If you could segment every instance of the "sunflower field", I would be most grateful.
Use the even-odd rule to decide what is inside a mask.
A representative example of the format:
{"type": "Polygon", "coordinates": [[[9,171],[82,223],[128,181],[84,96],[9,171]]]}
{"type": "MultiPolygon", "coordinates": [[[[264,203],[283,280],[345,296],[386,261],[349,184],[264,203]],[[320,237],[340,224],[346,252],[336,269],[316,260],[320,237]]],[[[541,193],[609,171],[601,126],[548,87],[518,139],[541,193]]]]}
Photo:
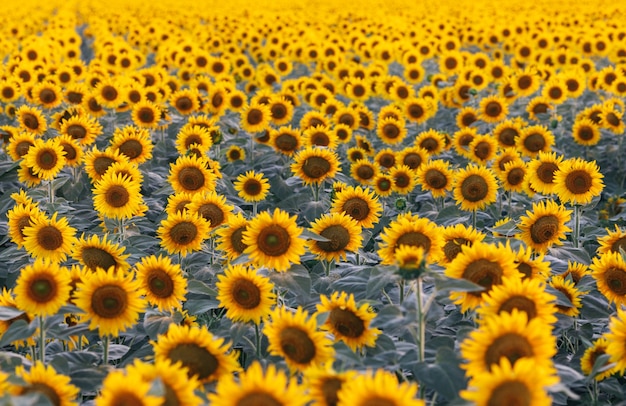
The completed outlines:
{"type": "Polygon", "coordinates": [[[0,405],[255,406],[626,405],[626,130],[626,4],[622,1],[437,1],[233,0],[229,1],[6,0],[0,10],[0,405]]]}

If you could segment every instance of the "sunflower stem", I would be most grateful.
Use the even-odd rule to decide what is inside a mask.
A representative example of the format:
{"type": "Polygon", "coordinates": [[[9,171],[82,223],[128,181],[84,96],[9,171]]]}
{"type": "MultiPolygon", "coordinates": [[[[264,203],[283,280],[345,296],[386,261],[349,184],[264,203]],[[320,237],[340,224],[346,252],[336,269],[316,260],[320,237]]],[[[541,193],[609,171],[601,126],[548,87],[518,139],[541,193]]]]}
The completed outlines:
{"type": "Polygon", "coordinates": [[[254,201],[252,204],[253,212],[253,217],[256,217],[258,212],[258,202],[254,201]]]}
{"type": "Polygon", "coordinates": [[[126,235],[125,220],[122,218],[120,218],[118,223],[119,239],[120,243],[126,240],[126,235]]]}
{"type": "Polygon", "coordinates": [[[49,204],[53,204],[55,199],[55,192],[53,186],[53,180],[49,180],[47,183],[48,199],[49,204]]]}
{"type": "Polygon", "coordinates": [[[41,315],[39,315],[39,334],[40,332],[39,341],[39,358],[43,365],[45,365],[45,336],[44,321],[44,317],[41,315]]]}
{"type": "Polygon", "coordinates": [[[256,323],[254,324],[255,328],[255,336],[256,352],[257,360],[261,360],[261,336],[259,328],[259,325],[256,323]]]}
{"type": "Polygon", "coordinates": [[[473,229],[476,229],[477,223],[477,211],[478,210],[474,209],[472,211],[472,225],[473,229]]]}
{"type": "MultiPolygon", "coordinates": [[[[423,282],[421,277],[418,277],[416,281],[416,295],[417,317],[417,325],[419,345],[418,362],[422,362],[424,360],[425,350],[425,313],[426,309],[422,306],[422,298],[423,282]]],[[[424,397],[424,389],[423,385],[420,386],[419,396],[422,400],[424,397]]]]}
{"type": "Polygon", "coordinates": [[[110,337],[109,335],[105,335],[103,338],[103,363],[104,365],[108,365],[109,357],[110,337]]]}
{"type": "Polygon", "coordinates": [[[580,247],[579,246],[580,224],[581,206],[577,204],[575,205],[574,206],[574,228],[572,238],[573,246],[576,248],[580,247]]]}
{"type": "Polygon", "coordinates": [[[401,306],[404,300],[405,292],[405,283],[404,279],[401,279],[399,283],[399,303],[401,306]]]}

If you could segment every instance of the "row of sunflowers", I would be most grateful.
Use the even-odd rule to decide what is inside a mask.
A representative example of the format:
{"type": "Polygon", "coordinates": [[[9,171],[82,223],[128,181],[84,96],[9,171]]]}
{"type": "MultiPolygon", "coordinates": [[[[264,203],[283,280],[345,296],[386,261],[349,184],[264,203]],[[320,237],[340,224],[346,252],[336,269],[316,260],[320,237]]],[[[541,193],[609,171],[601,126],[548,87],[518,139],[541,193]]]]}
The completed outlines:
{"type": "Polygon", "coordinates": [[[475,405],[619,404],[626,401],[623,373],[626,369],[626,251],[624,132],[626,84],[626,3],[481,1],[461,5],[448,2],[337,4],[333,2],[150,2],[56,1],[16,3],[0,17],[0,137],[0,285],[0,404],[115,405],[475,405]]]}

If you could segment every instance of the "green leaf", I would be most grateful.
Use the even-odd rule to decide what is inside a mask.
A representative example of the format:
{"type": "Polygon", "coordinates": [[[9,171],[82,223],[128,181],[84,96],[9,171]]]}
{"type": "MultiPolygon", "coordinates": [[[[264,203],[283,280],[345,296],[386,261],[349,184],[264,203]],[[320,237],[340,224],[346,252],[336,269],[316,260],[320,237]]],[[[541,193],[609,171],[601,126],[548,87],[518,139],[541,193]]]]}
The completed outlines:
{"type": "Polygon", "coordinates": [[[24,320],[17,320],[11,324],[9,328],[3,333],[0,339],[0,347],[3,347],[17,341],[23,340],[29,338],[34,334],[37,329],[36,323],[29,324],[24,320]]]}
{"type": "Polygon", "coordinates": [[[399,282],[399,276],[391,271],[391,267],[375,267],[371,269],[369,280],[367,281],[366,296],[367,298],[371,298],[375,297],[377,298],[381,296],[381,292],[386,286],[390,284],[399,282]]]}
{"type": "Polygon", "coordinates": [[[309,230],[305,229],[304,229],[301,235],[302,238],[317,241],[323,242],[327,242],[331,240],[324,237],[309,230]]]}
{"type": "Polygon", "coordinates": [[[158,335],[165,334],[169,328],[169,327],[174,321],[171,315],[163,313],[153,312],[147,312],[144,318],[143,325],[146,332],[151,339],[156,340],[158,335]]]}
{"type": "Polygon", "coordinates": [[[3,321],[14,319],[24,314],[24,311],[18,309],[13,307],[1,306],[0,307],[0,320],[3,321]]]}
{"type": "Polygon", "coordinates": [[[474,292],[483,291],[485,288],[468,280],[461,278],[449,278],[439,274],[435,280],[435,286],[438,292],[448,291],[463,292],[474,292]]]}
{"type": "Polygon", "coordinates": [[[423,387],[434,390],[438,395],[446,399],[450,399],[456,397],[457,389],[452,379],[442,367],[436,364],[432,365],[425,362],[421,362],[414,365],[413,372],[416,378],[423,387]]]}
{"type": "Polygon", "coordinates": [[[209,286],[203,282],[199,280],[188,280],[187,287],[188,293],[193,293],[197,294],[210,296],[215,297],[218,295],[217,291],[209,286]]]}
{"type": "Polygon", "coordinates": [[[603,354],[598,356],[595,361],[591,371],[590,372],[587,377],[587,381],[590,382],[599,374],[608,370],[614,367],[616,363],[609,363],[610,358],[610,354],[603,354]]]}
{"type": "Polygon", "coordinates": [[[307,268],[301,265],[293,265],[287,272],[272,272],[270,275],[270,280],[278,287],[286,289],[297,297],[297,301],[302,305],[310,295],[311,289],[311,279],[307,268]]]}

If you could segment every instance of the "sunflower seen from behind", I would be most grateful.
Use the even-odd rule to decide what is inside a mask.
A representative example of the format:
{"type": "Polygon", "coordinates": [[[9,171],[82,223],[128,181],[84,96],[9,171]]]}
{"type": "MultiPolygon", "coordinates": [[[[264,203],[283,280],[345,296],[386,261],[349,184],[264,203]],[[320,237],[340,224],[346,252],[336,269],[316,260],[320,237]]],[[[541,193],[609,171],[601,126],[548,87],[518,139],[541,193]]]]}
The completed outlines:
{"type": "Polygon", "coordinates": [[[258,273],[255,268],[241,265],[230,265],[225,269],[224,274],[218,275],[218,281],[216,285],[218,293],[216,298],[219,302],[221,307],[226,308],[226,317],[236,322],[252,322],[258,325],[264,319],[270,314],[272,308],[276,303],[276,297],[273,291],[274,285],[269,278],[258,273]]]}
{"type": "Polygon", "coordinates": [[[305,388],[298,384],[298,380],[270,363],[265,369],[258,361],[254,361],[237,379],[233,375],[227,376],[219,380],[214,393],[209,394],[210,405],[221,406],[263,405],[282,406],[306,406],[310,400],[305,392],[305,388]]]}
{"type": "Polygon", "coordinates": [[[241,369],[237,360],[237,356],[223,338],[215,337],[205,326],[199,327],[182,326],[171,323],[166,333],[158,336],[156,341],[152,341],[156,362],[170,361],[173,365],[178,363],[187,369],[187,375],[203,383],[218,381],[223,377],[227,377],[241,369]]]}
{"type": "Polygon", "coordinates": [[[41,258],[21,269],[14,290],[16,303],[20,309],[30,314],[35,314],[41,316],[50,316],[56,314],[59,309],[68,301],[70,293],[70,275],[67,269],[59,266],[56,262],[41,258]]]}
{"type": "Polygon", "coordinates": [[[141,292],[150,305],[156,306],[161,311],[172,311],[181,308],[187,292],[187,280],[180,265],[172,263],[169,257],[150,255],[142,258],[135,266],[136,279],[139,283],[141,292]]]}
{"type": "Polygon", "coordinates": [[[303,371],[310,367],[322,364],[332,359],[334,355],[334,351],[331,341],[324,332],[319,331],[315,317],[310,316],[308,312],[299,307],[294,311],[285,307],[277,307],[272,311],[269,322],[264,325],[263,332],[267,337],[269,342],[268,351],[271,355],[277,355],[283,358],[292,371],[303,371]]]}

